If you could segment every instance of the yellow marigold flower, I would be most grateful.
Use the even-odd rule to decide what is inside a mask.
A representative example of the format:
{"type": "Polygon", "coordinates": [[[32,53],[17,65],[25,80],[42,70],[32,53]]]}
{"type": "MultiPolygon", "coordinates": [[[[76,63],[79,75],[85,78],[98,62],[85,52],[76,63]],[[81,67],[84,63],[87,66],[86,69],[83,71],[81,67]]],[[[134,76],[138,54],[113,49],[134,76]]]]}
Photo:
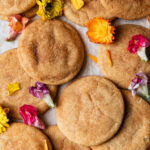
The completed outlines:
{"type": "Polygon", "coordinates": [[[114,38],[114,36],[113,36],[115,28],[112,26],[111,25],[110,21],[99,17],[97,18],[96,18],[92,20],[89,21],[86,25],[88,30],[87,35],[90,41],[98,44],[111,44],[113,42],[114,38]]]}
{"type": "Polygon", "coordinates": [[[37,13],[37,15],[42,17],[43,20],[50,19],[52,19],[58,16],[61,16],[62,14],[63,4],[62,0],[37,0],[37,4],[39,5],[39,9],[37,13]]]}
{"type": "Polygon", "coordinates": [[[4,109],[0,106],[0,133],[5,132],[7,127],[9,127],[9,123],[8,125],[9,119],[7,118],[7,114],[4,109]]]}

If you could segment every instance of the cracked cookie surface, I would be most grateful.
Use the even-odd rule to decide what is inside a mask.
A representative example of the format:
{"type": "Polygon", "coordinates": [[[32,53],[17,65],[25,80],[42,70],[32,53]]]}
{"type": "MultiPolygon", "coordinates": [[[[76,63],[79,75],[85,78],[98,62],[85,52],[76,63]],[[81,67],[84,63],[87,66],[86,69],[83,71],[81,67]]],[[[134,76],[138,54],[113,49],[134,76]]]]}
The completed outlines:
{"type": "Polygon", "coordinates": [[[118,130],[122,122],[124,114],[124,104],[121,92],[119,90],[116,86],[109,81],[103,78],[96,76],[89,76],[80,78],[68,85],[61,94],[58,101],[56,108],[56,116],[57,124],[62,133],[70,140],[76,143],[88,146],[101,144],[111,138],[118,130]]]}
{"type": "Polygon", "coordinates": [[[50,21],[49,20],[45,21],[39,20],[37,20],[27,26],[21,35],[20,40],[19,38],[18,52],[18,56],[21,64],[24,69],[28,74],[28,75],[37,80],[44,83],[49,84],[56,85],[65,83],[69,81],[75,77],[80,70],[82,66],[84,58],[84,46],[82,42],[80,37],[75,29],[68,24],[64,22],[58,20],[54,20],[50,21]]]}

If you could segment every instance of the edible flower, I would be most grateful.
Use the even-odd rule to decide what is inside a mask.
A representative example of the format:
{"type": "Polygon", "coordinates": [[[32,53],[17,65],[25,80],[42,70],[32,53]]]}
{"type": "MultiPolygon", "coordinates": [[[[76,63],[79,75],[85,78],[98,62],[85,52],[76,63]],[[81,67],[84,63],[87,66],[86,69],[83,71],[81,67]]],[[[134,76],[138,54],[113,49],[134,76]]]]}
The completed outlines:
{"type": "Polygon", "coordinates": [[[33,126],[37,128],[44,129],[45,129],[45,126],[43,122],[39,119],[37,115],[37,111],[36,108],[30,105],[25,105],[27,104],[24,105],[19,108],[19,112],[25,124],[33,126]]]}
{"type": "Polygon", "coordinates": [[[37,0],[37,4],[39,5],[39,9],[37,13],[38,16],[42,17],[43,20],[50,19],[52,19],[58,16],[61,16],[62,14],[63,7],[63,3],[62,0],[37,0]]]}
{"type": "Polygon", "coordinates": [[[8,96],[12,95],[13,93],[19,90],[20,90],[20,88],[19,83],[15,82],[17,83],[12,83],[8,84],[7,90],[8,92],[8,96]]]}
{"type": "Polygon", "coordinates": [[[8,38],[7,36],[6,41],[10,41],[15,39],[19,33],[20,34],[22,32],[26,25],[29,21],[29,19],[25,17],[23,17],[20,15],[16,15],[8,17],[9,25],[8,25],[10,28],[8,38]]]}
{"type": "Polygon", "coordinates": [[[111,57],[110,52],[109,50],[106,50],[106,54],[107,60],[109,65],[112,66],[112,61],[111,57]]]}
{"type": "Polygon", "coordinates": [[[84,5],[84,1],[82,0],[71,0],[71,2],[75,9],[77,10],[81,9],[84,5]]]}
{"type": "Polygon", "coordinates": [[[9,119],[7,117],[7,113],[10,112],[6,110],[9,110],[4,108],[5,109],[3,109],[0,105],[0,134],[3,132],[5,132],[7,127],[9,127],[9,123],[8,125],[9,119]]]}
{"type": "Polygon", "coordinates": [[[128,89],[131,90],[132,94],[132,96],[135,96],[137,94],[143,97],[149,102],[150,102],[150,96],[148,86],[148,77],[142,72],[138,72],[140,73],[137,73],[135,78],[131,81],[130,86],[129,85],[128,89]]]}
{"type": "Polygon", "coordinates": [[[149,60],[148,59],[146,53],[146,47],[147,49],[150,45],[150,42],[142,35],[135,35],[135,37],[134,35],[130,41],[129,40],[128,51],[131,53],[137,53],[138,55],[141,59],[141,60],[145,62],[149,60]]]}
{"type": "Polygon", "coordinates": [[[38,82],[37,83],[36,81],[35,86],[31,86],[29,89],[29,93],[33,95],[35,97],[41,99],[46,103],[47,103],[49,107],[54,108],[55,106],[52,99],[50,95],[50,93],[45,84],[38,82]]]}
{"type": "Polygon", "coordinates": [[[48,147],[47,142],[48,141],[44,140],[44,150],[48,150],[48,147]]]}
{"type": "Polygon", "coordinates": [[[89,21],[86,25],[87,29],[88,29],[87,33],[86,33],[90,41],[94,43],[101,44],[111,44],[113,42],[114,38],[113,33],[114,35],[115,28],[112,26],[111,25],[110,21],[102,18],[100,17],[98,17],[94,19],[89,21]]]}

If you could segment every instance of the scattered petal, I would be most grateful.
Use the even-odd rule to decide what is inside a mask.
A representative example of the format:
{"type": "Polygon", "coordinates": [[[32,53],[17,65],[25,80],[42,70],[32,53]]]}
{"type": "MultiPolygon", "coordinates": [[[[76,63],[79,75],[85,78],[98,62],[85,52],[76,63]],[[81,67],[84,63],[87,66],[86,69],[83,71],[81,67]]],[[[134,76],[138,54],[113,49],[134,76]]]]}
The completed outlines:
{"type": "Polygon", "coordinates": [[[149,61],[148,60],[146,53],[146,47],[147,49],[150,45],[150,42],[142,35],[135,35],[135,37],[134,35],[130,41],[129,40],[128,51],[131,53],[137,53],[140,58],[142,59],[140,60],[147,62],[145,61],[149,61]]]}
{"type": "Polygon", "coordinates": [[[86,25],[87,29],[88,29],[87,33],[86,33],[90,41],[94,43],[103,44],[111,44],[113,42],[114,38],[113,33],[114,35],[115,28],[112,26],[111,25],[110,21],[99,17],[97,18],[96,18],[92,20],[89,21],[86,25]]]}
{"type": "Polygon", "coordinates": [[[42,17],[43,20],[50,19],[52,19],[58,16],[61,16],[62,15],[63,7],[63,1],[61,0],[37,0],[37,5],[39,5],[39,9],[37,13],[38,16],[42,17]]]}
{"type": "Polygon", "coordinates": [[[35,86],[31,86],[29,89],[29,93],[33,95],[33,96],[38,98],[41,99],[45,96],[43,95],[49,94],[49,90],[47,88],[45,84],[38,82],[37,83],[36,81],[35,86]]]}
{"type": "Polygon", "coordinates": [[[106,50],[106,54],[107,60],[109,65],[112,66],[112,61],[111,57],[110,52],[109,50],[106,50]]]}
{"type": "Polygon", "coordinates": [[[84,6],[84,1],[82,0],[71,0],[71,2],[75,9],[79,10],[80,9],[84,6]]]}
{"type": "Polygon", "coordinates": [[[138,49],[141,47],[145,47],[146,48],[150,46],[150,42],[142,35],[135,35],[135,37],[134,35],[130,41],[129,40],[128,51],[131,53],[137,53],[138,49]]]}
{"type": "Polygon", "coordinates": [[[16,38],[18,34],[20,34],[25,27],[25,26],[29,21],[29,19],[25,17],[23,17],[20,15],[16,15],[8,17],[9,25],[10,28],[8,38],[7,36],[6,41],[10,41],[15,39],[16,38]]]}
{"type": "Polygon", "coordinates": [[[147,16],[147,19],[150,24],[150,16],[147,16]]]}
{"type": "Polygon", "coordinates": [[[8,96],[12,95],[13,93],[19,90],[20,90],[20,88],[19,83],[15,82],[17,83],[12,83],[8,84],[7,90],[8,92],[8,96]]]}
{"type": "Polygon", "coordinates": [[[146,54],[146,48],[144,47],[139,47],[138,52],[137,50],[137,55],[140,57],[143,62],[147,62],[148,60],[148,58],[146,54]]]}
{"type": "Polygon", "coordinates": [[[45,126],[43,122],[39,119],[37,115],[37,111],[36,108],[30,105],[24,105],[19,108],[19,112],[25,124],[33,126],[37,128],[44,129],[45,129],[45,126]]]}
{"type": "Polygon", "coordinates": [[[46,103],[47,103],[47,104],[50,108],[54,108],[55,106],[55,105],[50,95],[51,94],[48,94],[44,95],[44,96],[42,100],[46,103]]]}
{"type": "Polygon", "coordinates": [[[48,150],[48,147],[47,142],[48,141],[44,140],[44,150],[48,150]]]}
{"type": "Polygon", "coordinates": [[[136,74],[136,76],[131,82],[128,88],[130,91],[131,89],[132,95],[133,96],[135,96],[137,94],[143,97],[149,102],[150,102],[150,96],[148,86],[148,79],[146,75],[142,72],[140,72],[136,74]]]}
{"type": "Polygon", "coordinates": [[[54,108],[55,106],[52,99],[50,95],[50,93],[45,84],[38,82],[37,83],[36,81],[35,86],[31,86],[29,89],[29,93],[33,95],[35,97],[41,99],[46,103],[47,103],[50,108],[54,108]]]}
{"type": "Polygon", "coordinates": [[[96,57],[92,55],[88,54],[89,57],[96,63],[97,63],[97,57],[96,57]]]}
{"type": "Polygon", "coordinates": [[[5,132],[7,127],[9,127],[9,123],[8,125],[9,119],[7,117],[7,112],[5,111],[6,109],[5,108],[3,109],[0,105],[0,134],[3,132],[5,132]]]}

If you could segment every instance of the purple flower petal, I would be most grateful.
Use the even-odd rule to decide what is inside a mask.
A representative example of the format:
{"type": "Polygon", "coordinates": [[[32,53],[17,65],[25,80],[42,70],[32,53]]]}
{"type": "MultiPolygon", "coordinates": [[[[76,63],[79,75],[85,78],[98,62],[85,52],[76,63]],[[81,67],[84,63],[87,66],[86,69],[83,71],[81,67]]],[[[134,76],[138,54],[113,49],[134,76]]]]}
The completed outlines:
{"type": "Polygon", "coordinates": [[[138,72],[140,73],[137,73],[135,78],[132,80],[128,89],[132,91],[132,95],[135,96],[137,94],[138,88],[140,88],[142,86],[147,86],[148,84],[148,79],[146,75],[142,72],[138,72]]]}
{"type": "Polygon", "coordinates": [[[29,89],[29,93],[33,95],[33,96],[38,98],[41,99],[45,96],[43,95],[49,94],[49,90],[47,88],[45,84],[38,82],[36,82],[35,85],[35,87],[31,86],[29,89]]]}

